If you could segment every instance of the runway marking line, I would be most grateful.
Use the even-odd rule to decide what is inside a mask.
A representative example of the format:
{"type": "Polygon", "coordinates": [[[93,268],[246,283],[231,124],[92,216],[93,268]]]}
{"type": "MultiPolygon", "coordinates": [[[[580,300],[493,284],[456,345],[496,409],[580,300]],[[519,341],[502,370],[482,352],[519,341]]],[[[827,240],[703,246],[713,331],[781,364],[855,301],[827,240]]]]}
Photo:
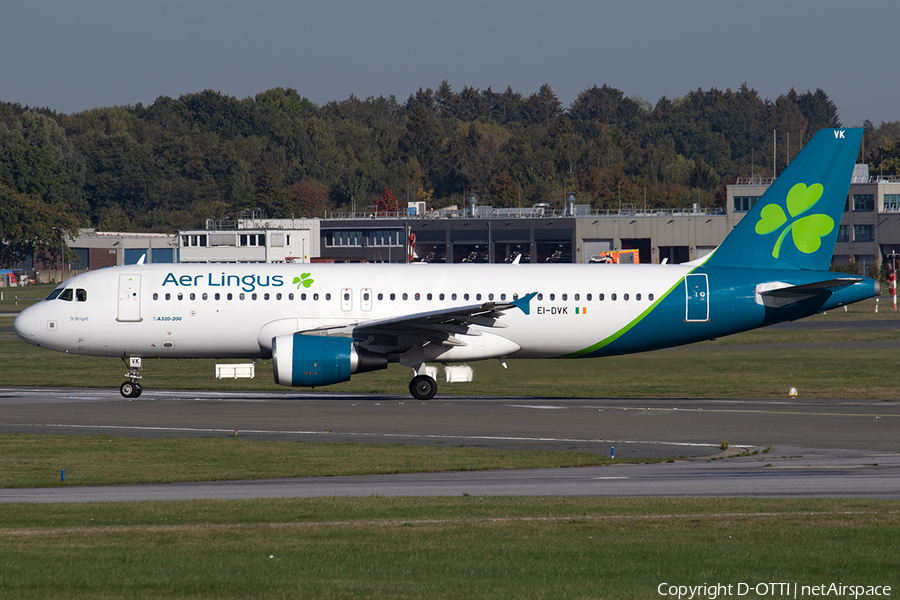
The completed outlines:
{"type": "MultiPolygon", "coordinates": [[[[861,417],[873,417],[877,418],[886,417],[900,417],[900,414],[893,414],[889,413],[881,414],[851,413],[814,412],[792,411],[772,411],[753,409],[711,409],[689,408],[679,408],[675,407],[669,408],[637,407],[625,407],[609,406],[601,408],[614,410],[674,412],[737,413],[781,414],[790,415],[815,416],[861,417]]],[[[590,407],[593,408],[600,408],[602,407],[590,407]]]]}

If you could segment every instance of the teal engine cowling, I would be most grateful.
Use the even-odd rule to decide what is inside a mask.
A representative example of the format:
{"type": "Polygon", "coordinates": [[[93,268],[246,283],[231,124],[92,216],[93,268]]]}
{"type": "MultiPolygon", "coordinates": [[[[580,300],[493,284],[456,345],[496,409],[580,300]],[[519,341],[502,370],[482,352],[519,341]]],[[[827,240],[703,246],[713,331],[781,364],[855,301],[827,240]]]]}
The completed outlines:
{"type": "Polygon", "coordinates": [[[349,338],[308,335],[298,333],[278,336],[272,339],[273,370],[275,382],[280,385],[300,387],[310,387],[328,385],[349,380],[352,374],[387,368],[387,355],[367,351],[349,338]]]}

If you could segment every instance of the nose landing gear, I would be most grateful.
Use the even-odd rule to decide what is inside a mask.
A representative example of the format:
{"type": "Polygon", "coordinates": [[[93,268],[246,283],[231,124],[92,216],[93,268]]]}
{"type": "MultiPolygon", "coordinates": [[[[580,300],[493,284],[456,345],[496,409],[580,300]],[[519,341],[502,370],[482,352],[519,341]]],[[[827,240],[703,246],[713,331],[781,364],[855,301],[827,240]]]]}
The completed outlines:
{"type": "Polygon", "coordinates": [[[140,374],[140,370],[142,366],[142,361],[141,357],[123,357],[123,361],[129,366],[129,371],[125,376],[130,380],[121,384],[120,388],[120,392],[123,397],[130,398],[136,398],[140,396],[142,391],[142,387],[138,381],[143,378],[140,374]]]}

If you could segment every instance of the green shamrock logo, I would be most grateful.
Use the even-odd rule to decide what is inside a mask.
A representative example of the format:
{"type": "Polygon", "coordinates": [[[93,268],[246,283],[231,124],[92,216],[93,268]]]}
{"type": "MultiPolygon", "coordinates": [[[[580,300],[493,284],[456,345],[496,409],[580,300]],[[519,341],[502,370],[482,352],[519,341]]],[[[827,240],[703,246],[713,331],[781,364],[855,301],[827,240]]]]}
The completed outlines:
{"type": "Polygon", "coordinates": [[[310,278],[311,273],[302,273],[300,277],[294,277],[292,283],[297,285],[298,290],[302,284],[306,288],[310,287],[314,281],[314,280],[310,278]]]}
{"type": "MultiPolygon", "coordinates": [[[[774,246],[772,254],[775,259],[779,257],[781,245],[788,232],[792,231],[792,238],[797,249],[806,254],[812,254],[821,247],[821,238],[829,234],[834,228],[835,224],[832,218],[824,214],[813,214],[797,219],[795,218],[812,208],[820,200],[825,188],[818,183],[807,187],[804,183],[798,183],[792,187],[787,196],[786,205],[791,218],[796,219],[787,226],[779,236],[774,246]]],[[[771,204],[764,207],[760,214],[760,218],[755,227],[755,231],[761,235],[772,233],[789,221],[781,205],[771,204]]]]}

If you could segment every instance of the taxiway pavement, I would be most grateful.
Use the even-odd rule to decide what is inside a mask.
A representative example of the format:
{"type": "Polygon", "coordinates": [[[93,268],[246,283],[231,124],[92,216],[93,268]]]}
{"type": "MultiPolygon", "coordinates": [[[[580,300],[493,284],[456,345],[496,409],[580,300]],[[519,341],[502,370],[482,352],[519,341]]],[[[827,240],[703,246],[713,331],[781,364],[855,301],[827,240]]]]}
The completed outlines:
{"type": "Polygon", "coordinates": [[[146,390],[139,399],[123,399],[116,390],[82,389],[0,388],[0,433],[14,432],[149,437],[195,436],[218,437],[237,435],[258,439],[471,446],[504,449],[580,450],[609,456],[613,447],[617,458],[673,458],[673,462],[578,469],[396,475],[154,485],[70,487],[33,490],[0,490],[0,502],[67,502],[209,498],[286,497],[328,495],[454,495],[458,494],[584,496],[735,496],[900,498],[900,403],[874,400],[545,398],[440,396],[425,403],[407,397],[284,392],[265,393],[146,390]],[[714,461],[723,440],[753,455],[714,461]]]}

